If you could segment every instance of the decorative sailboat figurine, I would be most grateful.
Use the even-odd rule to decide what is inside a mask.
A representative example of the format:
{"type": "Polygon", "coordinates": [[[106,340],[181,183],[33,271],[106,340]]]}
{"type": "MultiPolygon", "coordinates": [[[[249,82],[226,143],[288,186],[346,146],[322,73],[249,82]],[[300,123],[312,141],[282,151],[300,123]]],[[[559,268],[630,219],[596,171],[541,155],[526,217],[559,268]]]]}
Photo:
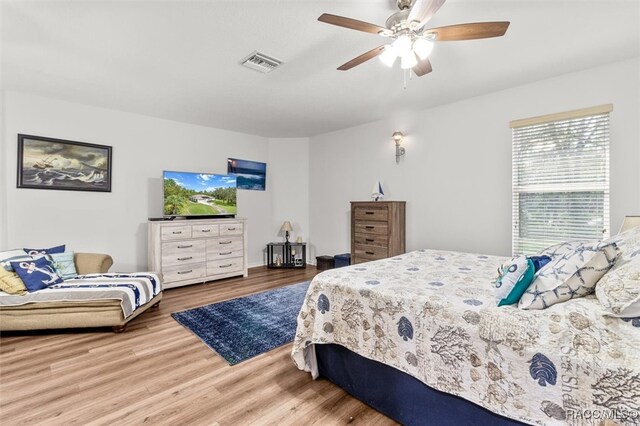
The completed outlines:
{"type": "Polygon", "coordinates": [[[383,189],[379,180],[378,180],[374,186],[372,192],[372,199],[375,201],[380,201],[384,196],[384,194],[383,189]]]}

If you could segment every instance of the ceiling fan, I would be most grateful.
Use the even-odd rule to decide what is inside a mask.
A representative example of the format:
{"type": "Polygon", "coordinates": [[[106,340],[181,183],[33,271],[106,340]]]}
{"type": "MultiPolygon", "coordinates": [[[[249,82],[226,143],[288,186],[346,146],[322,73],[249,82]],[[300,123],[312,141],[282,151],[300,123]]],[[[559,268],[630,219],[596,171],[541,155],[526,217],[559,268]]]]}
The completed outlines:
{"type": "Polygon", "coordinates": [[[390,67],[394,64],[396,58],[400,57],[401,69],[412,69],[417,76],[422,76],[432,71],[432,67],[428,58],[436,41],[451,41],[479,39],[503,36],[511,22],[491,22],[469,23],[427,29],[423,28],[447,0],[415,0],[415,4],[411,7],[412,0],[396,0],[399,11],[390,16],[385,23],[386,28],[373,24],[345,17],[324,13],[317,19],[321,22],[391,38],[393,42],[375,48],[349,61],[336,69],[346,71],[371,59],[378,56],[384,64],[390,67]]]}

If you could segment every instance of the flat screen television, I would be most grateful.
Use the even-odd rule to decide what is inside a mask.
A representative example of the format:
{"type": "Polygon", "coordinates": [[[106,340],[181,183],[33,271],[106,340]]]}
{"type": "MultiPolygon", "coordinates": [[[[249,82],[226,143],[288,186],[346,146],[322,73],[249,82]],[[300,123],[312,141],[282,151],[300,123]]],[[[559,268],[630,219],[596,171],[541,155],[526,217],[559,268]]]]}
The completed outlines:
{"type": "Polygon", "coordinates": [[[237,180],[236,176],[230,175],[169,171],[163,171],[163,216],[168,217],[234,217],[237,212],[237,180]]]}

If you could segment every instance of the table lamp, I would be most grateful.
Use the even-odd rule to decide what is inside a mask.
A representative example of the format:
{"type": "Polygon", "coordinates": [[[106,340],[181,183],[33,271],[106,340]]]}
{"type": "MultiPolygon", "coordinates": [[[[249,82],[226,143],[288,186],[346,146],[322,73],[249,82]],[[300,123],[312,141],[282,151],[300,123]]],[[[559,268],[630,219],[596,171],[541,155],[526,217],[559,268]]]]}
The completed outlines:
{"type": "Polygon", "coordinates": [[[293,229],[291,224],[289,221],[285,221],[282,226],[280,230],[285,232],[286,244],[289,244],[289,240],[290,232],[294,230],[293,229]]]}

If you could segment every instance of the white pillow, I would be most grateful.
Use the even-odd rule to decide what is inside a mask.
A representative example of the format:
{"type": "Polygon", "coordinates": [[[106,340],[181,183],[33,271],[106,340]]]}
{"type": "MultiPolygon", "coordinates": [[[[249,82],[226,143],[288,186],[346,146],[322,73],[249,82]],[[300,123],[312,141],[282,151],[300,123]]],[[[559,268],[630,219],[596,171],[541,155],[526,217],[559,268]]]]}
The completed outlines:
{"type": "Polygon", "coordinates": [[[574,241],[554,245],[545,250],[541,254],[550,256],[552,260],[542,268],[519,302],[519,309],[544,309],[554,304],[566,301],[575,298],[585,296],[593,292],[597,282],[615,263],[618,258],[619,252],[615,243],[574,241]]]}
{"type": "Polygon", "coordinates": [[[624,259],[620,261],[608,272],[601,278],[596,287],[596,296],[609,315],[629,318],[640,317],[640,256],[635,256],[628,260],[624,259]]]}
{"type": "Polygon", "coordinates": [[[640,255],[640,227],[634,227],[620,234],[613,236],[603,242],[615,243],[618,247],[621,253],[621,259],[627,261],[634,257],[640,255]]]}

